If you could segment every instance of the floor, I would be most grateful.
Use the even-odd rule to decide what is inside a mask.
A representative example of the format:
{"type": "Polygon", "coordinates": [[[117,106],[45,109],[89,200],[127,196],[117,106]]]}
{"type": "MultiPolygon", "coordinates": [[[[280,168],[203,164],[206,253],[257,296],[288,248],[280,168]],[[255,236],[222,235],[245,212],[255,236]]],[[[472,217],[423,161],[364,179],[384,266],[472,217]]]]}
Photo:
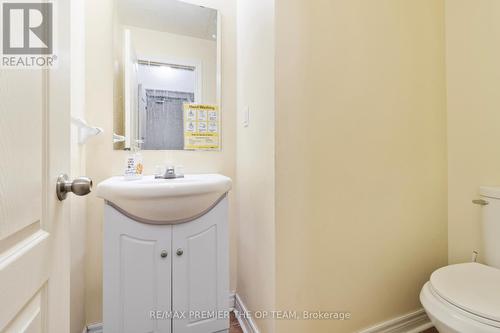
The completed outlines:
{"type": "Polygon", "coordinates": [[[233,312],[231,312],[230,327],[229,333],[243,333],[243,331],[240,325],[233,312]]]}
{"type": "MultiPolygon", "coordinates": [[[[231,312],[230,328],[229,333],[243,333],[243,331],[240,326],[238,321],[235,316],[233,312],[231,312]]],[[[438,333],[438,332],[435,328],[431,328],[421,332],[424,333],[438,333]]]]}
{"type": "Polygon", "coordinates": [[[434,327],[429,329],[428,329],[422,332],[423,333],[438,333],[438,332],[434,327]]]}

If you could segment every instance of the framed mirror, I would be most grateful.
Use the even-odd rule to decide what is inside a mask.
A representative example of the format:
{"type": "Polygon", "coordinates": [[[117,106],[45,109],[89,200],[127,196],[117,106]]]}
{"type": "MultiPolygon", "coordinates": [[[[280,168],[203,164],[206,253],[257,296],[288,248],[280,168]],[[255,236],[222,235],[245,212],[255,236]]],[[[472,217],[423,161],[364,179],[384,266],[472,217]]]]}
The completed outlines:
{"type": "Polygon", "coordinates": [[[221,64],[219,15],[217,10],[191,4],[176,0],[117,0],[115,4],[114,21],[114,127],[113,141],[115,149],[170,150],[219,150],[221,145],[221,118],[219,106],[221,93],[220,70],[221,64]]]}

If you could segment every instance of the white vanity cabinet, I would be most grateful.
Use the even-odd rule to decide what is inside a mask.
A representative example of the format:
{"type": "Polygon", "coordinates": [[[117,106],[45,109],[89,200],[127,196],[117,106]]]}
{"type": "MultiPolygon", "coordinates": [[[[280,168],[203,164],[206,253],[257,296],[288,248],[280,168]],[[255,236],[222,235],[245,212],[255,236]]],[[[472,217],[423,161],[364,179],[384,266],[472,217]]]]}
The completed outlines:
{"type": "Polygon", "coordinates": [[[227,332],[229,327],[229,319],[226,315],[229,308],[229,271],[227,209],[227,199],[225,195],[210,210],[190,221],[174,224],[149,224],[136,221],[109,203],[105,205],[104,229],[103,296],[104,300],[103,333],[198,333],[227,332]]]}

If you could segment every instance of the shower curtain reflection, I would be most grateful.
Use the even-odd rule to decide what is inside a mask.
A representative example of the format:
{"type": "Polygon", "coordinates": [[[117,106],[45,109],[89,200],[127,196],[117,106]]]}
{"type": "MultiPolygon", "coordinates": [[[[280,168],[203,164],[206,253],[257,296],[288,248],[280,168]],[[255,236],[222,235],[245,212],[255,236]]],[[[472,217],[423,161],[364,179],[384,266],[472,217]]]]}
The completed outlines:
{"type": "Polygon", "coordinates": [[[184,146],[183,103],[194,103],[194,93],[180,92],[161,90],[154,90],[146,89],[145,92],[140,92],[139,105],[139,136],[142,142],[142,149],[151,150],[183,150],[184,146]]]}

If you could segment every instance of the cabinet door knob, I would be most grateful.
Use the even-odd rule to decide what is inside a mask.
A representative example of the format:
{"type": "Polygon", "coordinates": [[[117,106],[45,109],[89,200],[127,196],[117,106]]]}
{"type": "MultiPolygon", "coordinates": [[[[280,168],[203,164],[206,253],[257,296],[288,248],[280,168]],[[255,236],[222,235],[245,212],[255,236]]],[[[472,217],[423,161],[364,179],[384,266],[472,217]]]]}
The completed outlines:
{"type": "Polygon", "coordinates": [[[164,249],[161,253],[161,258],[166,258],[168,256],[168,252],[165,250],[164,249]]]}
{"type": "Polygon", "coordinates": [[[183,249],[179,248],[180,249],[177,249],[176,253],[178,256],[182,256],[183,254],[183,249]]]}

